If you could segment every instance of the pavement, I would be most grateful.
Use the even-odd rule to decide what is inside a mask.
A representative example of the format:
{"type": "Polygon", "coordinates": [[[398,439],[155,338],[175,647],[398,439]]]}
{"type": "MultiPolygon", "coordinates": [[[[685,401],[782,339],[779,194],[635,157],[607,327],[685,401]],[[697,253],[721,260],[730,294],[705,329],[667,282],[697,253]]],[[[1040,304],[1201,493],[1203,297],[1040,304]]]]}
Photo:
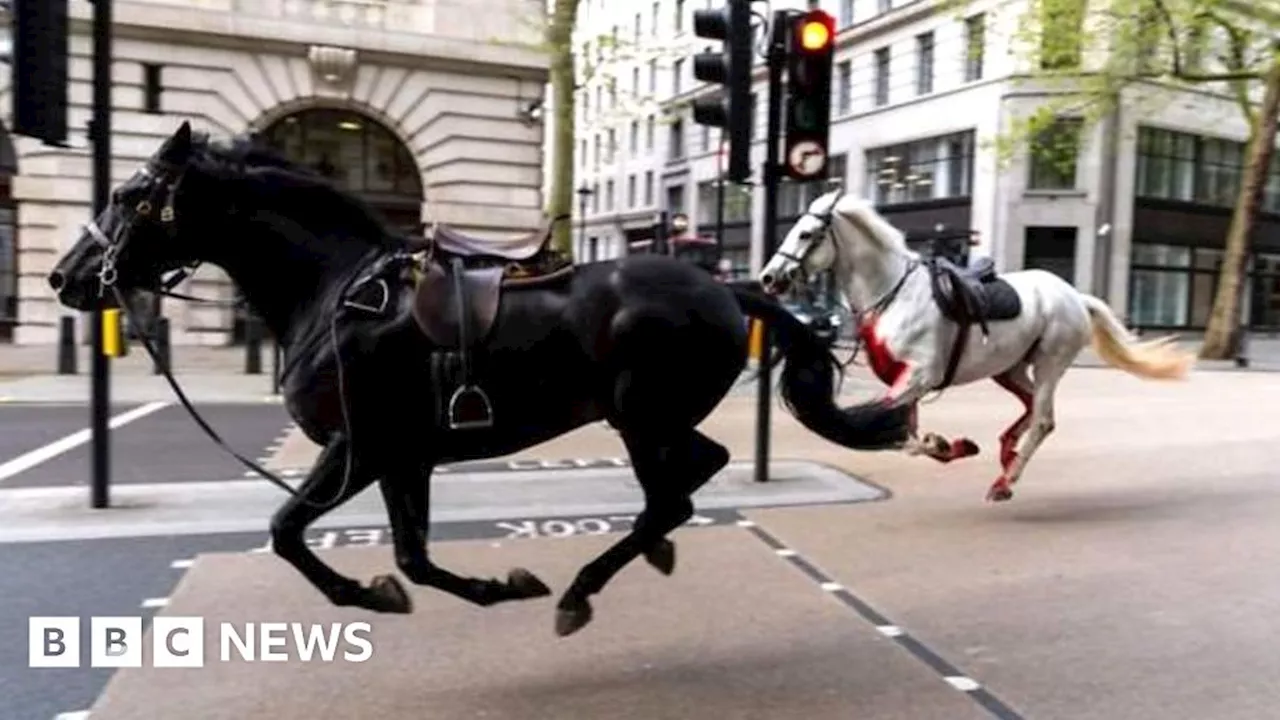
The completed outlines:
{"type": "MultiPolygon", "coordinates": [[[[238,718],[327,716],[540,718],[687,717],[691,709],[734,718],[847,717],[886,718],[1270,718],[1280,697],[1280,658],[1272,648],[1277,627],[1280,491],[1273,459],[1280,400],[1280,383],[1267,373],[1198,372],[1187,382],[1162,384],[1084,367],[1069,371],[1058,394],[1058,427],[1031,463],[1012,501],[994,506],[982,498],[997,473],[995,438],[1021,408],[992,382],[956,388],[921,408],[922,429],[975,438],[983,454],[945,466],[895,453],[852,453],[812,436],[778,408],[772,435],[775,461],[798,471],[785,488],[765,490],[736,482],[753,455],[754,401],[750,394],[729,396],[702,428],[729,447],[738,465],[699,501],[698,518],[675,534],[681,557],[674,577],[664,578],[640,562],[629,568],[596,600],[597,621],[563,641],[551,635],[552,599],[481,610],[425,588],[411,588],[416,613],[392,618],[332,607],[267,550],[263,533],[173,529],[144,537],[116,533],[78,540],[1,539],[0,576],[14,601],[0,604],[0,697],[13,698],[13,718],[47,720],[56,712],[91,710],[90,719],[148,717],[238,718]],[[28,670],[21,643],[27,615],[153,614],[201,615],[213,621],[370,622],[376,653],[367,664],[212,661],[200,670],[28,670]],[[753,489],[782,496],[739,503],[753,489]]],[[[441,472],[432,556],[447,567],[486,576],[527,565],[559,592],[577,567],[629,526],[628,513],[571,515],[574,504],[622,502],[628,490],[617,435],[598,423],[492,464],[441,472]],[[498,517],[519,508],[559,514],[498,517]]],[[[395,569],[384,524],[348,525],[377,515],[372,504],[367,517],[342,518],[307,535],[326,561],[361,580],[395,569]]],[[[159,477],[117,490],[170,493],[150,506],[121,508],[136,528],[173,513],[182,491],[203,492],[207,481],[244,501],[215,515],[265,518],[281,495],[244,500],[265,485],[247,478],[165,481],[159,477]]],[[[285,425],[262,450],[276,468],[302,464],[313,449],[285,425]]],[[[7,488],[0,490],[0,527],[21,526],[12,493],[72,492],[55,484],[7,488]]],[[[71,536],[89,511],[73,501],[64,511],[36,506],[63,515],[27,527],[59,527],[71,536]]],[[[166,408],[124,426],[122,437],[166,408]]],[[[198,527],[200,501],[185,517],[198,527]]]]}

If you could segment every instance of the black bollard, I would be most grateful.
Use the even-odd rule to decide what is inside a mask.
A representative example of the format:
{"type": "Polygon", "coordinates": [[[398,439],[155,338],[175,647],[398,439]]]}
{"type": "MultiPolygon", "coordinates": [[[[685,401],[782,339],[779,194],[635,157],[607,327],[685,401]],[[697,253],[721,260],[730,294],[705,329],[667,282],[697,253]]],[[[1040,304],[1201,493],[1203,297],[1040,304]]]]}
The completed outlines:
{"type": "Polygon", "coordinates": [[[272,375],[273,377],[272,394],[279,395],[281,390],[282,354],[282,349],[279,343],[278,339],[273,339],[273,364],[272,375]]]}
{"type": "Polygon", "coordinates": [[[256,316],[250,314],[245,320],[245,344],[246,350],[245,373],[253,375],[261,374],[262,368],[261,346],[262,342],[262,330],[260,322],[256,316]]]}
{"type": "Polygon", "coordinates": [[[153,374],[161,374],[167,371],[171,371],[171,349],[170,324],[167,317],[161,316],[154,319],[154,333],[152,341],[156,355],[153,361],[153,374]]]}
{"type": "Polygon", "coordinates": [[[75,316],[64,315],[60,318],[58,344],[57,371],[59,375],[75,375],[77,371],[77,351],[75,333],[75,316]]]}

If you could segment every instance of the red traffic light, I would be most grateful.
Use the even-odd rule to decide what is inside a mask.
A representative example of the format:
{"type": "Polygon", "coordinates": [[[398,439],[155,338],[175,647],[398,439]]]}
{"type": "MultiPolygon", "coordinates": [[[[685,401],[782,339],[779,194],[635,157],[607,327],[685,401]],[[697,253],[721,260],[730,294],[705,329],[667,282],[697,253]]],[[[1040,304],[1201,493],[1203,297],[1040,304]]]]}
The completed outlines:
{"type": "Polygon", "coordinates": [[[823,10],[811,10],[798,23],[797,39],[799,47],[804,51],[813,52],[819,52],[827,50],[833,42],[835,25],[834,18],[823,10]]]}

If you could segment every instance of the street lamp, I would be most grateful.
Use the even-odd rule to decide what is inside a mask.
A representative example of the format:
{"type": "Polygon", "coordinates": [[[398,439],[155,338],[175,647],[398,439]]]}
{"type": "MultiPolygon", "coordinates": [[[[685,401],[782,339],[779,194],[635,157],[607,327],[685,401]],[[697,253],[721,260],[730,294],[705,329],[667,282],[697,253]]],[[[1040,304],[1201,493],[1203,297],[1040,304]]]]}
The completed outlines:
{"type": "Polygon", "coordinates": [[[579,247],[585,249],[586,237],[586,215],[588,198],[593,195],[593,191],[584,181],[583,185],[578,188],[576,192],[579,198],[580,232],[579,247]]]}

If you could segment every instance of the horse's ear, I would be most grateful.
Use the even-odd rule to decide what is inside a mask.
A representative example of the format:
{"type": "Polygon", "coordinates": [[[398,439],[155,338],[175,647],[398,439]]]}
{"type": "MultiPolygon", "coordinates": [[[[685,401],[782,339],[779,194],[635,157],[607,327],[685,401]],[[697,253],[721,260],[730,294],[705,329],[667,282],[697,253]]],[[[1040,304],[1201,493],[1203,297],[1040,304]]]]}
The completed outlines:
{"type": "Polygon", "coordinates": [[[160,158],[172,164],[184,164],[190,155],[193,146],[192,131],[189,121],[184,120],[172,136],[166,140],[159,153],[160,158]]]}

